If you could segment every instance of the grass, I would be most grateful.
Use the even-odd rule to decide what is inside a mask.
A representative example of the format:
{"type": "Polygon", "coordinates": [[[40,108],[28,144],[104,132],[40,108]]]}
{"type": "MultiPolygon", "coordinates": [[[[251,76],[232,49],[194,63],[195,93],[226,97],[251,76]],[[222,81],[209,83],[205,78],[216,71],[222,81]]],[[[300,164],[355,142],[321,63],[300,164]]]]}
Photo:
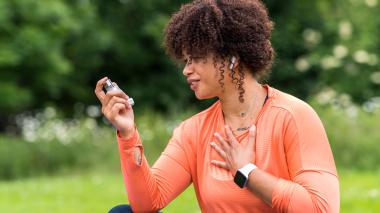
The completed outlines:
{"type": "MultiPolygon", "coordinates": [[[[49,177],[42,177],[0,182],[0,208],[2,212],[11,212],[15,213],[22,212],[54,212],[58,213],[75,212],[107,212],[112,206],[128,202],[124,189],[121,176],[118,172],[109,172],[93,171],[91,172],[82,172],[73,174],[49,177]]],[[[348,170],[340,170],[341,196],[341,212],[380,212],[380,171],[374,172],[363,172],[348,170]]],[[[183,212],[184,208],[188,212],[199,212],[199,208],[195,196],[193,188],[190,187],[162,211],[167,212],[183,212]]]]}
{"type": "MultiPolygon", "coordinates": [[[[49,212],[61,213],[74,212],[89,212],[94,213],[99,212],[107,212],[113,206],[120,204],[124,204],[128,202],[121,175],[115,172],[110,173],[106,172],[87,172],[60,176],[31,178],[12,181],[8,181],[0,182],[0,206],[1,212],[10,212],[14,213],[23,212],[34,212],[38,213],[49,212]]],[[[187,212],[198,212],[198,206],[195,199],[193,188],[189,187],[187,191],[165,208],[165,212],[179,212],[184,209],[187,209],[187,212]]]]}
{"type": "Polygon", "coordinates": [[[363,172],[346,170],[339,173],[340,178],[341,196],[341,212],[362,212],[371,213],[380,212],[380,171],[372,172],[363,172]]]}

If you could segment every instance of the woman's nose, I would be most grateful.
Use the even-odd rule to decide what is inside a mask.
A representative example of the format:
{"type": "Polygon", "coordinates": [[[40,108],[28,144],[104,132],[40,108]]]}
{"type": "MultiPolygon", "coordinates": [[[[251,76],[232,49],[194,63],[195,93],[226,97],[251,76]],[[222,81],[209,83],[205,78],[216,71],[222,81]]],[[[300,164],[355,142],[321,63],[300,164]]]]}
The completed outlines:
{"type": "Polygon", "coordinates": [[[191,66],[192,65],[186,64],[184,68],[183,69],[183,74],[184,76],[188,76],[193,72],[191,66]]]}

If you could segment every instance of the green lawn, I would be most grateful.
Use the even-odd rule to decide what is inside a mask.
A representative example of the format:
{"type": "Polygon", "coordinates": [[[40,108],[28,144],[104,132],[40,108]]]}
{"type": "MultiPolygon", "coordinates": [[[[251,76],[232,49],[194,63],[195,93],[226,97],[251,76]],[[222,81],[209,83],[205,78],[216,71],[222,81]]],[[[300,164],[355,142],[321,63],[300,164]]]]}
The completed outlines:
{"type": "MultiPolygon", "coordinates": [[[[0,182],[0,208],[1,212],[10,212],[14,213],[23,212],[53,212],[57,213],[78,212],[106,212],[111,207],[115,205],[128,202],[127,201],[120,173],[98,172],[82,172],[84,173],[60,176],[35,178],[6,182],[0,182]]],[[[345,170],[340,172],[341,192],[341,212],[380,212],[380,171],[371,173],[345,170]]],[[[183,212],[184,208],[188,212],[200,212],[194,194],[194,189],[191,187],[167,207],[164,210],[164,212],[183,212]]]]}

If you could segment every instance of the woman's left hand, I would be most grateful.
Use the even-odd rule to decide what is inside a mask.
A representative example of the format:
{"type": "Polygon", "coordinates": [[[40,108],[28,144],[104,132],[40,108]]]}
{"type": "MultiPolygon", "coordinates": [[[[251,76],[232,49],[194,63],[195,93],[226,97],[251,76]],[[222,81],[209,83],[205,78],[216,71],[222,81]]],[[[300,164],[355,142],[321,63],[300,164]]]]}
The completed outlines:
{"type": "Polygon", "coordinates": [[[211,142],[211,145],[217,152],[225,161],[212,160],[211,163],[217,166],[225,169],[230,171],[234,177],[237,170],[249,163],[254,163],[255,152],[254,152],[256,133],[256,127],[252,126],[249,130],[248,140],[246,144],[242,144],[237,141],[231,130],[229,126],[225,126],[226,134],[228,139],[224,139],[218,132],[214,134],[222,146],[218,146],[215,142],[211,142]]]}

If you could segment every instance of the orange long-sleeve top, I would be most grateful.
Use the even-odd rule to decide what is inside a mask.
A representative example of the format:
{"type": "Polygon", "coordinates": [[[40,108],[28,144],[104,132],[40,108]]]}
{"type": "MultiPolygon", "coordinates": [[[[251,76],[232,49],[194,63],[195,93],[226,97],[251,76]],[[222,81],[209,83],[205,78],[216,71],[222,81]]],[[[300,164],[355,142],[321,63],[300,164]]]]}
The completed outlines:
{"type": "MultiPolygon", "coordinates": [[[[154,165],[150,168],[144,156],[140,165],[136,163],[134,157],[134,147],[138,146],[143,154],[143,149],[140,137],[136,129],[132,137],[126,140],[117,135],[121,160],[122,171],[131,207],[135,212],[152,212],[164,207],[192,183],[195,189],[198,202],[202,212],[339,212],[339,184],[334,160],[323,125],[314,110],[306,103],[290,95],[268,86],[264,85],[268,92],[268,99],[258,115],[256,130],[255,159],[251,159],[259,169],[263,170],[278,178],[272,196],[272,207],[267,204],[251,191],[239,188],[233,181],[233,177],[229,172],[210,163],[214,159],[223,160],[211,146],[210,142],[217,142],[214,133],[219,132],[224,138],[224,120],[220,102],[216,101],[212,106],[184,121],[174,130],[173,135],[164,151],[154,165]]],[[[239,142],[246,141],[248,136],[248,131],[236,136],[239,142]]]]}

